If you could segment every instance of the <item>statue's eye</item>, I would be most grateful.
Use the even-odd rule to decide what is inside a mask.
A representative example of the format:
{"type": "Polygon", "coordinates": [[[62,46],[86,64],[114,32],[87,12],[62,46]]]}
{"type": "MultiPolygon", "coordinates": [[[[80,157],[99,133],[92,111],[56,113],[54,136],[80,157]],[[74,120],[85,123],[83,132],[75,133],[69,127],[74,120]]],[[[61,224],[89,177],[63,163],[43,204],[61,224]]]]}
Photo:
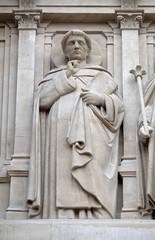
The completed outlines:
{"type": "Polygon", "coordinates": [[[84,45],[84,42],[83,41],[79,41],[79,45],[84,45]]]}
{"type": "Polygon", "coordinates": [[[71,41],[70,40],[69,45],[74,45],[75,43],[75,41],[71,41]]]}

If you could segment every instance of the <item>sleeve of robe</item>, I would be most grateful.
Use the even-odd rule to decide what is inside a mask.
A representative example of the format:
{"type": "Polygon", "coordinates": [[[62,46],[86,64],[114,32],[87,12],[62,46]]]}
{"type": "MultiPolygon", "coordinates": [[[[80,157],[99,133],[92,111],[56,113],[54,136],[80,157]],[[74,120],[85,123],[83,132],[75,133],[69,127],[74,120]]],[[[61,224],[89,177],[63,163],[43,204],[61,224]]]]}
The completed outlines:
{"type": "Polygon", "coordinates": [[[124,116],[124,107],[121,98],[115,93],[113,93],[109,95],[107,94],[105,94],[105,105],[104,107],[102,106],[99,108],[93,105],[90,106],[93,111],[97,116],[106,126],[112,133],[113,131],[113,133],[117,131],[121,124],[124,116]]]}
{"type": "Polygon", "coordinates": [[[97,76],[97,77],[91,85],[91,89],[96,91],[101,94],[103,94],[105,99],[105,103],[104,106],[97,107],[93,105],[90,105],[90,107],[96,115],[105,125],[111,132],[115,133],[119,128],[122,122],[124,115],[124,108],[122,100],[118,95],[117,93],[117,89],[118,85],[117,84],[114,80],[108,73],[104,72],[101,73],[101,74],[97,76]]]}
{"type": "Polygon", "coordinates": [[[58,98],[68,93],[73,91],[76,87],[76,84],[73,78],[71,77],[68,79],[66,76],[64,71],[61,71],[54,74],[53,75],[51,80],[48,75],[48,79],[41,84],[40,95],[40,109],[44,110],[48,110],[58,98]]]}
{"type": "Polygon", "coordinates": [[[39,109],[44,110],[49,110],[52,105],[58,100],[60,96],[67,94],[75,89],[76,85],[72,77],[68,79],[67,78],[64,71],[60,71],[55,74],[51,74],[46,77],[40,85],[35,95],[34,105],[33,118],[32,127],[31,148],[30,161],[29,170],[28,185],[27,202],[27,206],[30,208],[29,213],[29,218],[34,217],[38,215],[39,217],[41,210],[41,201],[42,203],[41,195],[42,197],[41,188],[42,190],[41,181],[41,143],[40,122],[40,118],[39,109]]]}

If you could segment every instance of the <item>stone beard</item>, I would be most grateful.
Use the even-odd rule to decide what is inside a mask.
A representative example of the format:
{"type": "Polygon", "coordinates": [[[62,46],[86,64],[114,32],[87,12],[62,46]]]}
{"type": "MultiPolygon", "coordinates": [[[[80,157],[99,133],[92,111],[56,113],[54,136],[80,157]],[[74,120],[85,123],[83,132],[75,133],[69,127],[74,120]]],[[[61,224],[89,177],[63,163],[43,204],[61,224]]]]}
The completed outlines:
{"type": "Polygon", "coordinates": [[[27,204],[29,208],[29,217],[40,218],[115,218],[116,213],[118,166],[118,145],[119,129],[123,119],[124,111],[122,101],[116,92],[117,88],[117,84],[109,73],[100,66],[88,65],[86,59],[89,53],[90,38],[83,32],[79,30],[73,30],[66,34],[63,40],[62,45],[66,55],[69,60],[68,65],[54,69],[48,73],[40,84],[35,97],[34,107],[30,166],[29,175],[27,204]]]}

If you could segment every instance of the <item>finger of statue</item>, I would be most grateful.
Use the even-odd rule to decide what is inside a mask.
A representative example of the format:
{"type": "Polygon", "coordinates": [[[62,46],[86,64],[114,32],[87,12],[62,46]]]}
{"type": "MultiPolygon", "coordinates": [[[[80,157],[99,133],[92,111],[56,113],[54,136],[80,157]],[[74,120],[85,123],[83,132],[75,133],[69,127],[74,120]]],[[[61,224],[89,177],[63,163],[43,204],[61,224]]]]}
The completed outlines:
{"type": "Polygon", "coordinates": [[[86,105],[88,105],[93,104],[89,99],[86,103],[86,105]]]}
{"type": "Polygon", "coordinates": [[[80,68],[73,68],[73,72],[76,73],[79,69],[80,68]]]}
{"type": "Polygon", "coordinates": [[[71,62],[69,60],[67,66],[70,66],[68,67],[72,66],[71,62]]]}
{"type": "Polygon", "coordinates": [[[88,97],[88,96],[82,100],[85,102],[88,103],[92,102],[91,101],[90,97],[88,97]]]}
{"type": "Polygon", "coordinates": [[[87,92],[91,90],[87,88],[82,88],[80,89],[84,92],[87,92]]]}
{"type": "Polygon", "coordinates": [[[73,67],[75,68],[79,65],[80,61],[76,60],[72,60],[74,61],[70,61],[73,67]]]}
{"type": "Polygon", "coordinates": [[[90,97],[86,95],[82,97],[82,101],[83,99],[84,101],[90,97]]]}
{"type": "Polygon", "coordinates": [[[82,99],[84,99],[88,97],[91,99],[91,95],[88,93],[83,93],[82,99]]]}
{"type": "Polygon", "coordinates": [[[81,91],[80,96],[85,96],[89,93],[85,92],[82,92],[81,91]]]}
{"type": "Polygon", "coordinates": [[[73,66],[70,60],[68,63],[69,64],[67,64],[69,69],[72,70],[75,68],[73,66]]]}

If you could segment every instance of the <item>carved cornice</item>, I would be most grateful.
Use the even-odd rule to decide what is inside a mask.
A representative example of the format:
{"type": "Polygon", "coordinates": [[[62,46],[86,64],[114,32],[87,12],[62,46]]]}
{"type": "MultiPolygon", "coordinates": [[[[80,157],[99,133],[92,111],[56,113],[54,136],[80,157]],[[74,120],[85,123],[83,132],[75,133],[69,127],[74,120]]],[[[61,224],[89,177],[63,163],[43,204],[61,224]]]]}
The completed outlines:
{"type": "Polygon", "coordinates": [[[123,10],[121,11],[116,11],[116,16],[118,25],[119,25],[121,30],[128,29],[128,30],[130,29],[132,30],[139,29],[142,23],[143,19],[143,13],[144,15],[143,11],[133,11],[135,10],[127,11],[123,10]]]}
{"type": "Polygon", "coordinates": [[[31,10],[30,11],[26,10],[15,10],[14,12],[13,10],[16,25],[18,26],[18,29],[37,29],[37,28],[39,25],[41,17],[41,10],[33,10],[35,11],[31,10]]]}

